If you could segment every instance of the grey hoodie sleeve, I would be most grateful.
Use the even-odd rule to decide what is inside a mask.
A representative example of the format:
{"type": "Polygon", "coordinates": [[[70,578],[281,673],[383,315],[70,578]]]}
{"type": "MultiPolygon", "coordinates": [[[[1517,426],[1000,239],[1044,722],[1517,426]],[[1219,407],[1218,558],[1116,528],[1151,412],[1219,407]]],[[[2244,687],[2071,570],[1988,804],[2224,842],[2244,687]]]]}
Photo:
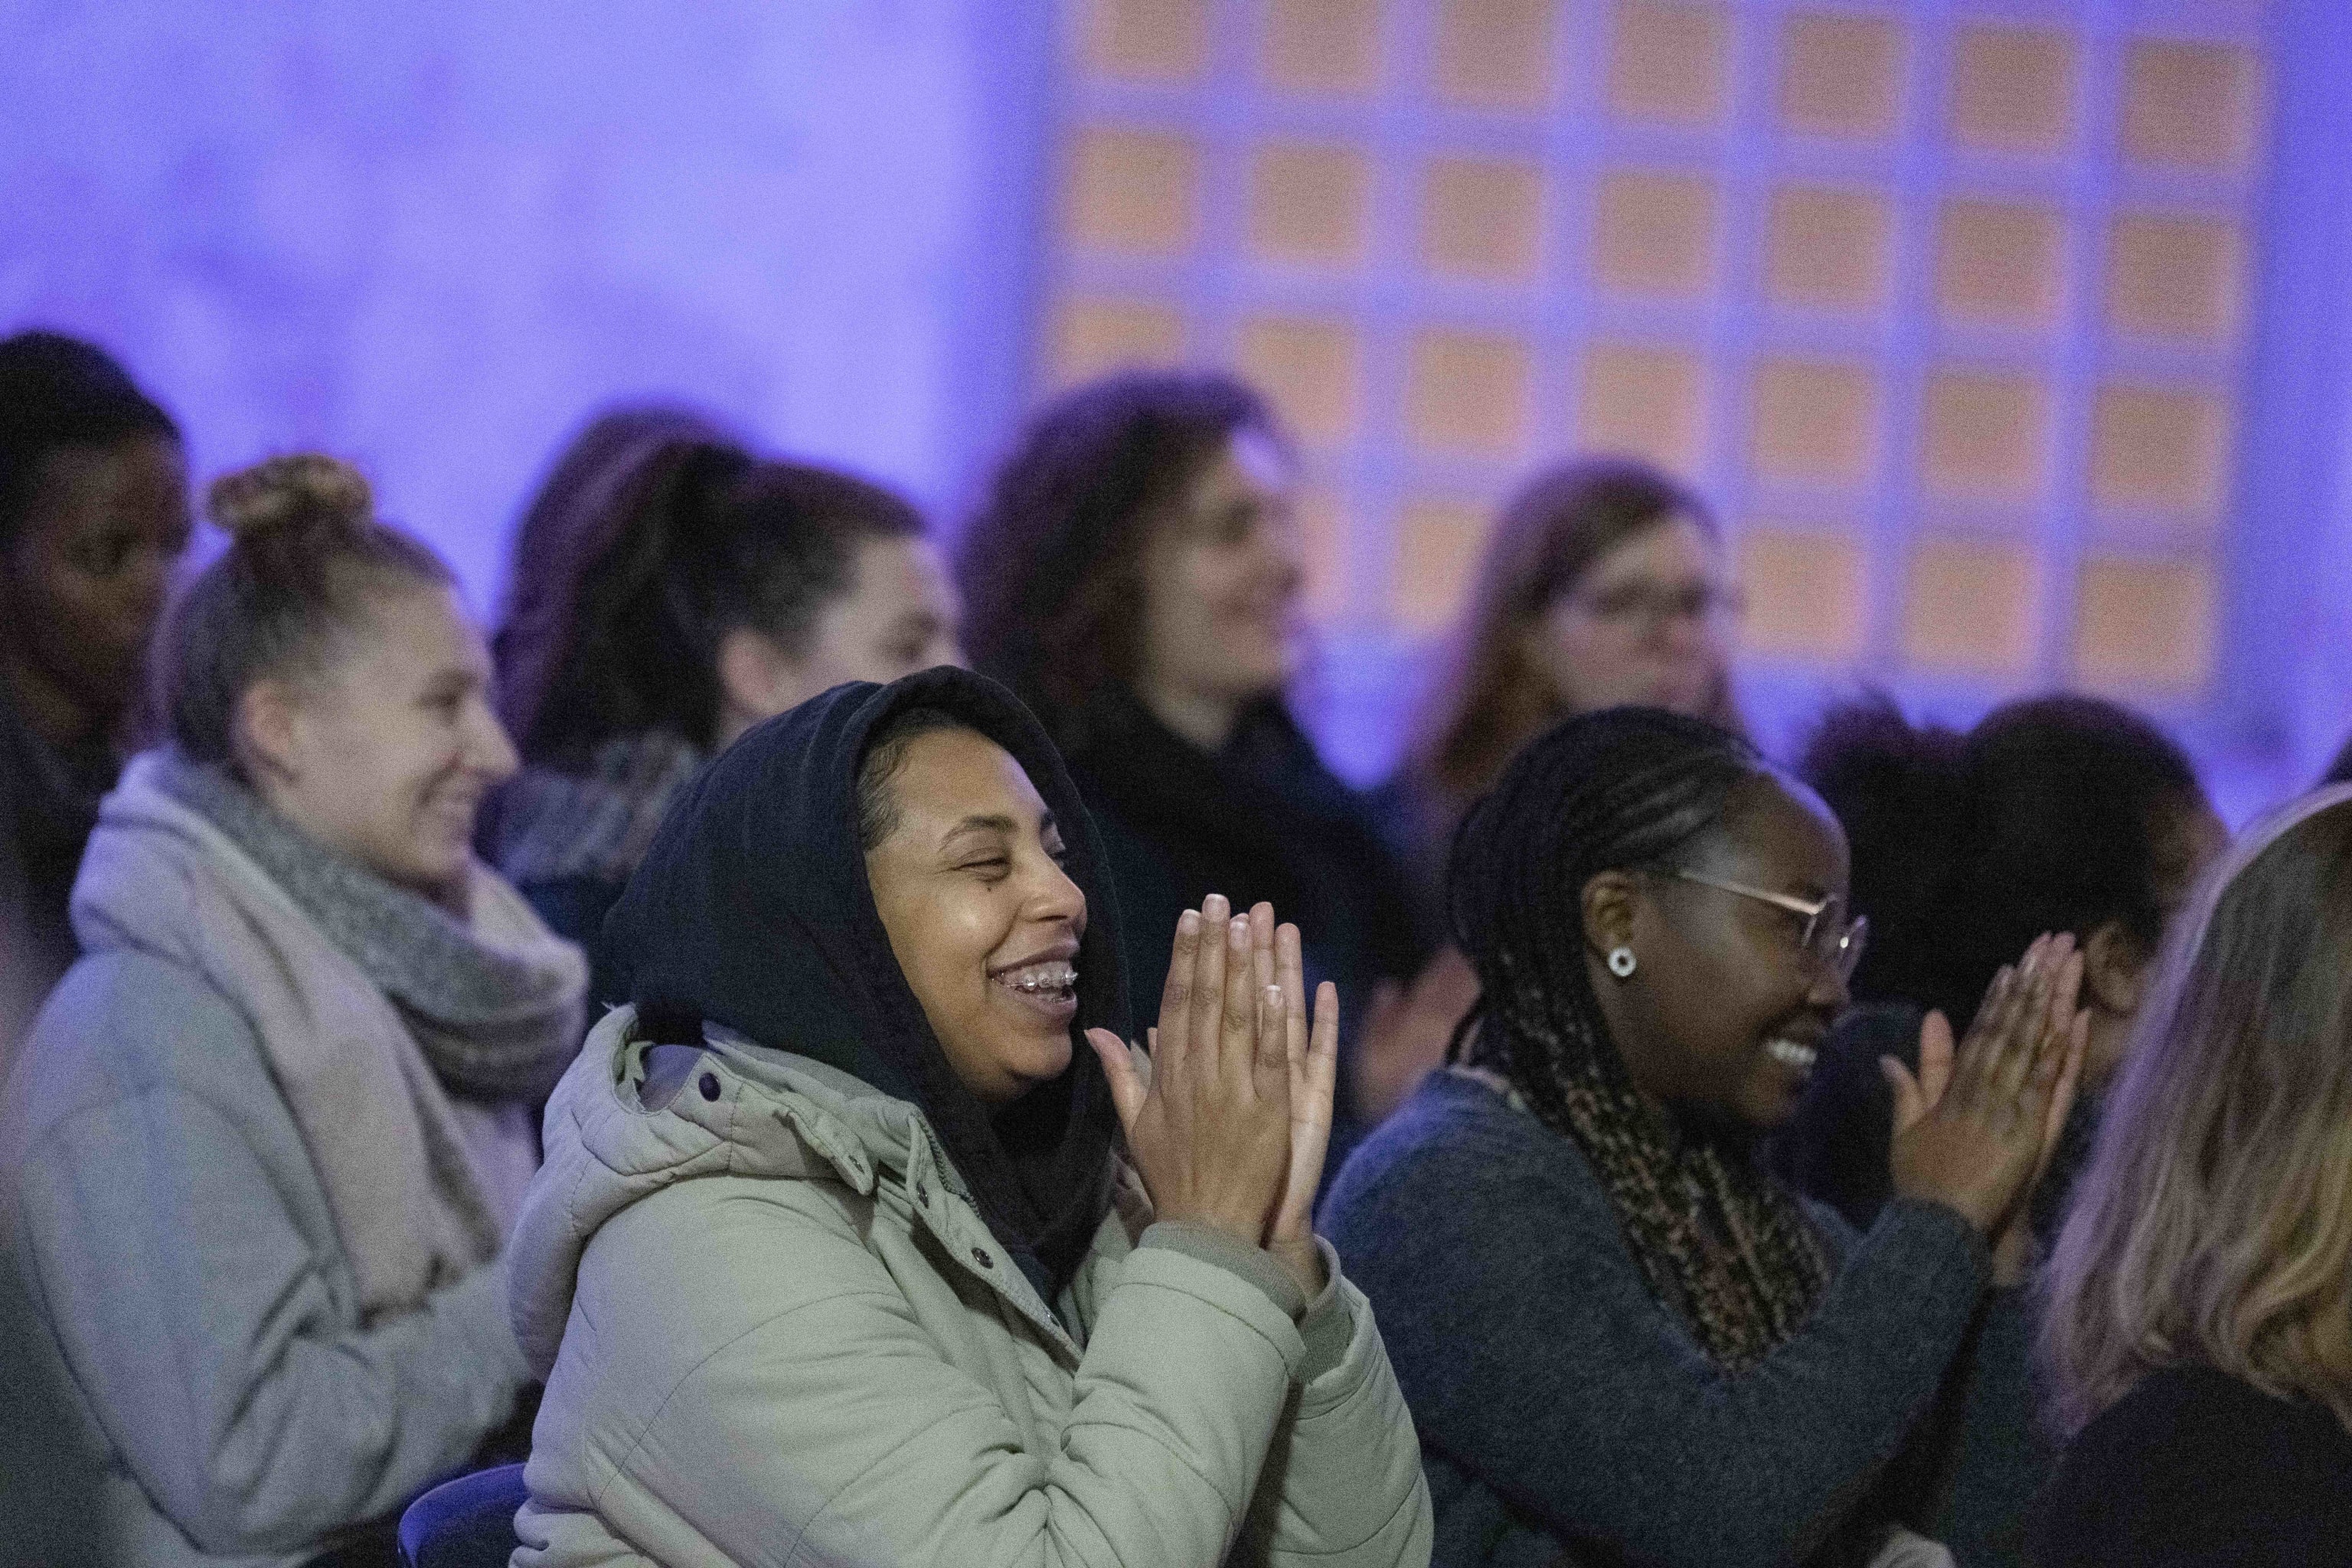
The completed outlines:
{"type": "Polygon", "coordinates": [[[19,1251],[36,1301],[107,1440],[152,1500],[205,1552],[231,1555],[297,1552],[337,1528],[388,1515],[425,1485],[463,1466],[483,1437],[508,1418],[526,1372],[505,1317],[503,1269],[492,1263],[432,1294],[417,1310],[361,1329],[326,1270],[326,1249],[293,1214],[308,1168],[244,1019],[216,994],[183,971],[151,959],[109,958],[79,969],[48,1013],[33,1048],[97,1065],[73,1075],[79,1090],[37,1122],[16,1163],[19,1251]],[[193,1077],[153,1067],[156,1054],[118,1048],[147,1029],[177,1032],[164,1060],[214,1064],[193,1077]]]}
{"type": "Polygon", "coordinates": [[[1967,1331],[1986,1279],[1983,1247],[1958,1214],[1931,1205],[1897,1201],[1854,1247],[1806,1324],[1762,1363],[1736,1374],[1713,1363],[1646,1289],[1603,1194],[1570,1145],[1481,1090],[1486,1104],[1436,1105],[1425,1095],[1349,1163],[1326,1219],[1351,1275],[1371,1299],[1424,1443],[1564,1542],[1605,1544],[1609,1553],[1682,1568],[1723,1568],[1796,1561],[1858,1502],[1932,1399],[1967,1331]]]}

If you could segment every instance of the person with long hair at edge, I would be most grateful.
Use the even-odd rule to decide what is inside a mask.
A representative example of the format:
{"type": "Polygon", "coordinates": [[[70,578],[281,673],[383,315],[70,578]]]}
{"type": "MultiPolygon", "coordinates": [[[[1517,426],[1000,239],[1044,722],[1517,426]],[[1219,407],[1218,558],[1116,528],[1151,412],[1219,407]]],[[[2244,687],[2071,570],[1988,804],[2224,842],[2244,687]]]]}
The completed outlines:
{"type": "Polygon", "coordinates": [[[2126,1563],[2154,1568],[2260,1563],[2269,1568],[2340,1568],[2352,1562],[2352,786],[2326,788],[2252,826],[2202,886],[2162,964],[2048,1265],[2042,1345],[2068,1447],[2041,1510],[2031,1559],[2042,1568],[2126,1563]]]}
{"type": "Polygon", "coordinates": [[[135,734],[150,646],[192,531],[184,452],[176,423],[99,349],[58,333],[34,331],[0,340],[0,1077],[44,998],[78,952],[68,917],[69,892],[101,800],[141,737],[135,734]]]}

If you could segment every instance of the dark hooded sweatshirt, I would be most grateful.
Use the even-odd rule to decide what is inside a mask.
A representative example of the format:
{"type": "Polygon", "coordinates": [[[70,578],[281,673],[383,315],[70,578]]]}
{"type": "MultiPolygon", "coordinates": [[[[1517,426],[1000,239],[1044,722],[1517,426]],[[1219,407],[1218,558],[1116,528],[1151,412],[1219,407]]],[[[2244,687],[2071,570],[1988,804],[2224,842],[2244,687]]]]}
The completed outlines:
{"type": "Polygon", "coordinates": [[[1089,915],[1078,959],[1078,1028],[1102,1026],[1131,1038],[1117,917],[1098,838],[1055,748],[1024,706],[993,680],[946,667],[884,686],[847,683],[748,732],[699,775],[673,808],[605,925],[604,947],[620,967],[649,1037],[696,1042],[707,1020],[760,1045],[807,1056],[921,1108],[994,1233],[1047,1302],[1057,1299],[1109,1204],[1104,1179],[1117,1121],[1100,1062],[1075,1033],[1072,1066],[1061,1078],[994,1115],[957,1079],[898,964],[873,899],[856,832],[856,782],[869,738],[891,715],[914,708],[940,709],[1004,748],[1024,770],[1063,831],[1068,873],[1087,895],[1089,915]]]}

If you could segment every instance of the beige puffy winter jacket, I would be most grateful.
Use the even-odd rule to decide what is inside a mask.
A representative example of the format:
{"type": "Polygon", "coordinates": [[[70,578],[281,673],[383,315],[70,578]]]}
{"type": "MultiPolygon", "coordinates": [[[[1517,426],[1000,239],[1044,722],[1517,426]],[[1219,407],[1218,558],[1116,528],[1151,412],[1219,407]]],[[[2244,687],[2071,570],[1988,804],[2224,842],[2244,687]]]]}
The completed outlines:
{"type": "Polygon", "coordinates": [[[1210,1568],[1233,1557],[1324,1568],[1416,1568],[1429,1560],[1432,1519],[1413,1431],[1365,1298],[1339,1277],[1310,1305],[1269,1257],[1192,1227],[1152,1224],[1141,1188],[1121,1169],[1114,1205],[1056,1314],[1003,1255],[918,1109],[819,1063],[712,1032],[706,1047],[644,1046],[624,1008],[599,1026],[549,1108],[546,1156],[510,1252],[515,1322],[526,1352],[550,1377],[530,1463],[516,1568],[623,1564],[1092,1565],[1096,1568],[1210,1568]]]}

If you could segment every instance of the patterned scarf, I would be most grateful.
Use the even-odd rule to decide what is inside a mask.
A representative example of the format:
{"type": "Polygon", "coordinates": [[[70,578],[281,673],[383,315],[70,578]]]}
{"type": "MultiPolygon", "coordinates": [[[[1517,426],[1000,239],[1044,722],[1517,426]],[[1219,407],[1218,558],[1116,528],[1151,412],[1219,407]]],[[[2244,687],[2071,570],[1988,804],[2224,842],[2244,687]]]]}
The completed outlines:
{"type": "Polygon", "coordinates": [[[526,768],[499,791],[480,840],[485,856],[511,882],[524,887],[578,879],[625,883],[643,858],[673,800],[709,759],[672,731],[652,730],[609,737],[591,750],[584,770],[574,771],[537,764],[526,768]]]}

